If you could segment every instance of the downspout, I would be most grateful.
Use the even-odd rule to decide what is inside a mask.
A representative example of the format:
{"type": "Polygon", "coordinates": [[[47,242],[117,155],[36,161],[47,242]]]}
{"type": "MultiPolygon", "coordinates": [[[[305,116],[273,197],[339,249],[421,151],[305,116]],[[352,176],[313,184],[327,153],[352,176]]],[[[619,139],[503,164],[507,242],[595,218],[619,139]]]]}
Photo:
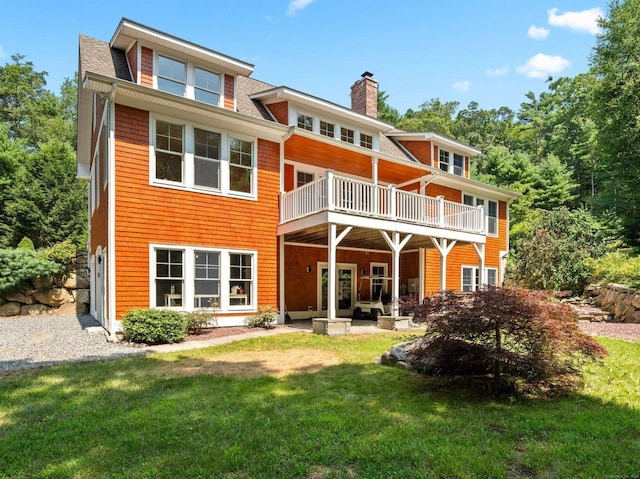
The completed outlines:
{"type": "Polygon", "coordinates": [[[115,259],[115,187],[115,119],[115,98],[117,89],[117,85],[114,81],[109,94],[109,107],[108,126],[109,136],[107,160],[108,164],[108,206],[107,210],[108,220],[108,234],[107,243],[108,247],[107,254],[108,280],[107,287],[108,295],[107,322],[109,335],[114,337],[116,332],[116,297],[115,290],[116,282],[115,267],[116,263],[115,259]]]}
{"type": "MultiPolygon", "coordinates": [[[[279,292],[279,323],[285,323],[286,315],[285,278],[285,251],[284,236],[281,236],[278,240],[278,249],[279,253],[278,270],[279,292]]],[[[285,187],[284,168],[284,143],[294,134],[295,127],[290,125],[288,133],[284,136],[280,142],[280,191],[279,196],[280,200],[279,205],[279,215],[281,215],[282,201],[285,187]]],[[[280,219],[279,217],[278,223],[280,223],[280,219]]]]}

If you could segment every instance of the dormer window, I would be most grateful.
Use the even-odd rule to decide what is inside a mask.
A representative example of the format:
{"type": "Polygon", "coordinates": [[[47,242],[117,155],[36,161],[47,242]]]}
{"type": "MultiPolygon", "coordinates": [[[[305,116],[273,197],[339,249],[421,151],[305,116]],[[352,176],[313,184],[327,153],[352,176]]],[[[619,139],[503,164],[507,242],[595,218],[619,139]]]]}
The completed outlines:
{"type": "Polygon", "coordinates": [[[343,127],[341,127],[341,140],[350,143],[354,143],[355,134],[354,130],[343,127]]]}
{"type": "Polygon", "coordinates": [[[460,176],[464,176],[464,157],[456,153],[452,153],[441,149],[439,152],[439,168],[444,171],[460,176]]]}
{"type": "Polygon", "coordinates": [[[157,74],[158,89],[164,91],[184,96],[186,83],[186,65],[183,63],[166,57],[158,56],[158,76],[157,74]]]}
{"type": "Polygon", "coordinates": [[[309,131],[313,131],[313,117],[306,115],[302,114],[298,114],[297,126],[302,129],[309,131]]]}
{"type": "Polygon", "coordinates": [[[373,148],[373,137],[370,135],[365,134],[361,133],[360,136],[360,146],[371,149],[373,148]]]}
{"type": "Polygon", "coordinates": [[[218,74],[196,67],[195,70],[195,99],[207,103],[212,104],[217,106],[219,104],[220,92],[220,77],[218,74]]]}
{"type": "Polygon", "coordinates": [[[321,120],[320,123],[320,134],[321,134],[328,137],[334,138],[335,134],[335,125],[321,120]]]}

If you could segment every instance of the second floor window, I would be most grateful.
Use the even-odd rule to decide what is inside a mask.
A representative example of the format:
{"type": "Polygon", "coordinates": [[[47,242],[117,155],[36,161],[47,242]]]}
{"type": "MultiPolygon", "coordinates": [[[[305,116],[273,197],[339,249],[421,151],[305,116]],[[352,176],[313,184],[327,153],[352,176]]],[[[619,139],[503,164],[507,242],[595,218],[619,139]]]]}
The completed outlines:
{"type": "Polygon", "coordinates": [[[301,114],[298,114],[298,127],[305,130],[309,131],[313,131],[313,117],[301,114]]]}
{"type": "Polygon", "coordinates": [[[164,91],[176,94],[182,96],[185,94],[186,77],[186,66],[184,63],[162,56],[158,56],[158,76],[157,74],[158,89],[164,91]]]}
{"type": "Polygon", "coordinates": [[[464,168],[464,157],[461,155],[453,153],[453,172],[454,174],[459,176],[463,176],[464,168]]]}
{"type": "Polygon", "coordinates": [[[370,135],[365,134],[361,133],[360,136],[360,145],[363,147],[371,149],[373,148],[373,137],[370,135]]]}
{"type": "Polygon", "coordinates": [[[471,206],[484,206],[485,217],[487,218],[487,233],[492,236],[498,236],[498,202],[491,200],[487,200],[470,195],[464,194],[463,197],[463,204],[471,206]]]}
{"type": "Polygon", "coordinates": [[[156,169],[155,175],[157,179],[166,180],[176,182],[181,182],[183,175],[183,138],[184,126],[164,121],[156,121],[155,165],[156,169]]]}
{"type": "Polygon", "coordinates": [[[221,134],[196,128],[194,128],[195,155],[194,156],[194,184],[208,187],[216,189],[220,189],[220,152],[221,134]]]}
{"type": "Polygon", "coordinates": [[[321,120],[320,123],[320,134],[321,134],[328,137],[334,138],[335,132],[335,128],[334,124],[326,122],[321,120]]]}
{"type": "Polygon", "coordinates": [[[300,187],[306,184],[314,181],[314,174],[301,171],[297,171],[296,187],[300,187]]]}
{"type": "Polygon", "coordinates": [[[230,138],[230,176],[230,190],[246,193],[252,193],[253,158],[253,146],[251,142],[242,140],[235,138],[230,138]]]}
{"type": "Polygon", "coordinates": [[[207,103],[217,106],[219,104],[220,92],[220,78],[218,74],[199,68],[195,68],[195,99],[207,103]]]}
{"type": "Polygon", "coordinates": [[[353,130],[347,128],[341,127],[341,140],[353,144],[354,142],[355,135],[353,130]]]}
{"type": "Polygon", "coordinates": [[[449,164],[450,160],[448,151],[440,150],[439,153],[439,168],[444,171],[448,172],[449,170],[449,164]]]}

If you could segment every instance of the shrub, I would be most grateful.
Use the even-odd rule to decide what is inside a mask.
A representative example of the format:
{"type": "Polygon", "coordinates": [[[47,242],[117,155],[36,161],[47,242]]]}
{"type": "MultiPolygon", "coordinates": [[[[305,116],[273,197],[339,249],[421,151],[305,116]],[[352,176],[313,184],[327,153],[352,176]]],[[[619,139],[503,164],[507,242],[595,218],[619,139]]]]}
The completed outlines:
{"type": "Polygon", "coordinates": [[[19,243],[16,248],[19,249],[25,249],[33,251],[35,251],[35,247],[33,241],[27,237],[25,237],[27,236],[23,237],[19,243]]]}
{"type": "Polygon", "coordinates": [[[195,311],[184,314],[183,316],[186,321],[188,334],[200,334],[204,328],[208,327],[212,322],[215,327],[216,319],[215,313],[208,311],[195,311]]]}
{"type": "Polygon", "coordinates": [[[516,288],[491,288],[471,293],[447,291],[426,299],[422,305],[413,307],[414,321],[426,323],[427,331],[424,337],[417,341],[411,355],[415,362],[429,365],[425,373],[455,376],[462,375],[481,375],[493,380],[493,390],[498,391],[516,387],[541,391],[558,392],[570,389],[578,383],[583,362],[603,357],[607,352],[594,339],[581,332],[577,325],[577,315],[568,305],[549,302],[543,293],[516,288]]]}
{"type": "Polygon", "coordinates": [[[38,276],[50,276],[62,272],[64,268],[62,265],[42,257],[35,251],[27,249],[0,249],[0,294],[5,294],[16,290],[23,286],[27,281],[38,276]]]}
{"type": "Polygon", "coordinates": [[[277,319],[278,312],[272,307],[268,305],[258,308],[258,314],[247,318],[247,324],[252,327],[261,327],[267,329],[273,328],[273,324],[277,319]]]}
{"type": "Polygon", "coordinates": [[[631,255],[624,252],[617,251],[609,253],[602,257],[591,261],[588,263],[591,273],[591,279],[594,282],[611,283],[617,283],[624,284],[633,288],[640,288],[640,256],[636,255],[631,255]]]}
{"type": "Polygon", "coordinates": [[[133,342],[150,344],[173,343],[182,341],[187,336],[187,322],[183,315],[175,311],[152,309],[137,309],[129,312],[123,319],[123,327],[126,337],[133,342]]]}
{"type": "Polygon", "coordinates": [[[46,259],[65,265],[72,263],[75,259],[78,253],[77,246],[72,243],[70,239],[67,239],[63,241],[41,250],[41,255],[46,259]]]}

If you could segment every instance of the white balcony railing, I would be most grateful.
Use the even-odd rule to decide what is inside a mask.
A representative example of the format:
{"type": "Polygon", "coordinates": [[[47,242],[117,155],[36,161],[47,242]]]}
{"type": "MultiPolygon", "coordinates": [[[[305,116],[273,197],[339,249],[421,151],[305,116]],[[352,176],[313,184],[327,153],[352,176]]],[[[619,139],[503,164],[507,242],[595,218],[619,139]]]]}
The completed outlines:
{"type": "Polygon", "coordinates": [[[334,175],[331,171],[326,176],[281,195],[280,210],[280,222],[285,223],[315,213],[326,210],[343,212],[360,216],[365,216],[475,233],[486,233],[484,209],[444,200],[441,196],[436,198],[396,189],[395,186],[382,186],[334,175]]]}

